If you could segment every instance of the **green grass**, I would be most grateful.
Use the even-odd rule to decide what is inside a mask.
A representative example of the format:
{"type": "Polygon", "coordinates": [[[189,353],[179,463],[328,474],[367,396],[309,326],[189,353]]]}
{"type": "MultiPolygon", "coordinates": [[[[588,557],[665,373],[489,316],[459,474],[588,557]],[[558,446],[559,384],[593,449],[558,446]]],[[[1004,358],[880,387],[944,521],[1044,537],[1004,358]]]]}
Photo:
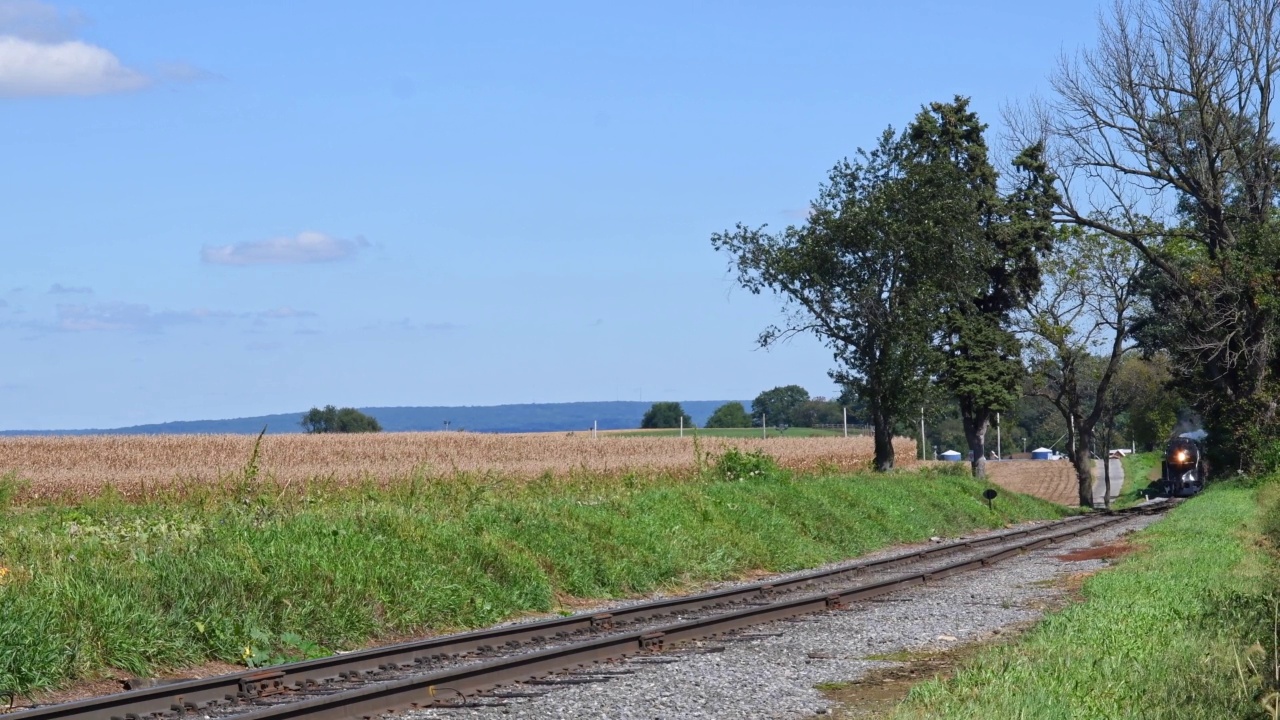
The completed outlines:
{"type": "Polygon", "coordinates": [[[985,484],[939,473],[791,478],[750,454],[736,460],[737,471],[765,468],[745,481],[634,478],[508,483],[481,478],[407,479],[390,487],[336,488],[322,485],[251,491],[249,487],[151,499],[141,505],[106,496],[76,505],[0,505],[0,611],[0,690],[22,693],[103,675],[110,668],[143,675],[213,659],[257,665],[347,648],[390,635],[481,626],[522,613],[557,611],[565,597],[617,597],[732,577],[757,569],[781,571],[813,566],[892,544],[1067,513],[1063,507],[1005,493],[993,512],[980,500],[985,484]]]}
{"type": "MultiPolygon", "coordinates": [[[[766,439],[781,437],[838,437],[843,435],[842,429],[793,427],[783,431],[769,427],[766,439]]],[[[760,428],[698,428],[695,433],[704,437],[750,438],[760,438],[762,434],[760,428]]],[[[610,433],[625,436],[675,437],[680,434],[680,429],[660,429],[658,430],[639,430],[610,433]]],[[[869,432],[857,430],[851,427],[849,431],[849,437],[869,434],[869,432]]],[[[687,428],[682,432],[686,436],[692,436],[695,430],[687,428]]]]}
{"type": "Polygon", "coordinates": [[[1264,519],[1279,516],[1276,485],[1262,491],[1236,483],[1213,486],[1141,533],[1135,541],[1144,548],[1115,568],[1092,577],[1083,585],[1084,602],[1048,617],[1019,642],[985,651],[950,680],[926,682],[915,687],[894,718],[1003,718],[1069,719],[1165,718],[1210,719],[1263,717],[1256,697],[1261,693],[1266,651],[1272,644],[1272,603],[1277,577],[1270,553],[1263,545],[1264,519]]]}
{"type": "Polygon", "coordinates": [[[1154,478],[1158,478],[1159,470],[1162,459],[1162,453],[1158,451],[1153,452],[1133,453],[1123,457],[1122,464],[1125,479],[1121,492],[1113,503],[1113,507],[1120,508],[1127,507],[1143,500],[1143,491],[1147,489],[1154,478]]]}

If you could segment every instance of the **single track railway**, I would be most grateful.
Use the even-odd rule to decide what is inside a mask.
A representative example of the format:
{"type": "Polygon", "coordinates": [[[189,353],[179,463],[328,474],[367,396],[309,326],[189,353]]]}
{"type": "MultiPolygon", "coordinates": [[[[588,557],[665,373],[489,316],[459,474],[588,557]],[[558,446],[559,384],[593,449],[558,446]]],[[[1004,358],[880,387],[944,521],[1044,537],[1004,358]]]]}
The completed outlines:
{"type": "Polygon", "coordinates": [[[1081,515],[1030,528],[991,534],[780,579],[614,609],[415,641],[258,670],[157,685],[121,693],[9,713],[4,720],[136,720],[210,716],[254,720],[312,717],[322,720],[369,717],[394,710],[437,705],[455,705],[469,698],[566,670],[660,650],[671,645],[719,635],[753,625],[843,606],[988,565],[1036,548],[1063,541],[1121,522],[1137,513],[1160,511],[1168,502],[1117,513],[1081,515]],[[959,554],[968,555],[958,561],[890,579],[832,589],[833,585],[850,579],[959,554]],[[974,556],[972,551],[995,546],[995,550],[974,556]]]}

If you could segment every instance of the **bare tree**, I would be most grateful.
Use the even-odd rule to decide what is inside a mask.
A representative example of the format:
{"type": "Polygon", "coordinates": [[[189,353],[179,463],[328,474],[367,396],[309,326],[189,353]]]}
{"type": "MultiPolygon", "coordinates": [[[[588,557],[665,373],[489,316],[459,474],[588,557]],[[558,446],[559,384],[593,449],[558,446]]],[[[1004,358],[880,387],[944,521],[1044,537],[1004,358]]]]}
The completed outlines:
{"type": "Polygon", "coordinates": [[[1280,0],[1119,0],[1101,21],[1098,47],[1063,59],[1052,80],[1055,97],[1010,117],[1021,145],[1031,138],[1045,139],[1051,166],[1060,178],[1057,220],[1099,232],[1132,246],[1158,271],[1158,309],[1171,329],[1164,337],[1181,373],[1202,383],[1197,401],[1206,416],[1249,415],[1233,422],[1270,424],[1276,417],[1276,401],[1266,393],[1277,372],[1276,262],[1279,258],[1273,219],[1278,154],[1270,114],[1280,59],[1280,0]]]}
{"type": "Polygon", "coordinates": [[[1076,473],[1080,505],[1093,506],[1093,481],[1091,455],[1099,422],[1106,416],[1111,385],[1126,351],[1133,346],[1127,339],[1134,311],[1140,307],[1136,279],[1144,264],[1138,253],[1127,245],[1112,243],[1098,233],[1076,232],[1059,244],[1053,256],[1044,263],[1045,285],[1020,319],[1030,377],[1030,393],[1045,397],[1059,410],[1067,425],[1067,453],[1076,473]]]}

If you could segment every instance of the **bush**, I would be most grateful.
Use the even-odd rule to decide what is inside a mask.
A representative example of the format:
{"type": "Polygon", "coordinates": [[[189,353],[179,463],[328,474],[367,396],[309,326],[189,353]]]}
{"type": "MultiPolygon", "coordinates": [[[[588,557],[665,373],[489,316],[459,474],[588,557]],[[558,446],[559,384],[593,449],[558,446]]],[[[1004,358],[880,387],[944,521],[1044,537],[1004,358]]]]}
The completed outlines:
{"type": "Polygon", "coordinates": [[[744,452],[736,448],[730,448],[717,458],[714,465],[716,475],[721,479],[733,482],[782,477],[784,472],[773,457],[759,450],[744,452]]]}

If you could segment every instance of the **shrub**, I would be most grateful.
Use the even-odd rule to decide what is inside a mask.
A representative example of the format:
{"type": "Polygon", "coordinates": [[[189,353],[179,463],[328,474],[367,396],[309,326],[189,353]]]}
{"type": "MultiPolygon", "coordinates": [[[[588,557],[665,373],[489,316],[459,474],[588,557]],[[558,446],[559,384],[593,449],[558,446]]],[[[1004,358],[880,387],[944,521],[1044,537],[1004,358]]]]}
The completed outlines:
{"type": "Polygon", "coordinates": [[[715,460],[715,472],[718,477],[724,480],[733,482],[766,478],[778,478],[784,473],[774,458],[760,450],[744,452],[736,448],[729,448],[715,460]]]}

